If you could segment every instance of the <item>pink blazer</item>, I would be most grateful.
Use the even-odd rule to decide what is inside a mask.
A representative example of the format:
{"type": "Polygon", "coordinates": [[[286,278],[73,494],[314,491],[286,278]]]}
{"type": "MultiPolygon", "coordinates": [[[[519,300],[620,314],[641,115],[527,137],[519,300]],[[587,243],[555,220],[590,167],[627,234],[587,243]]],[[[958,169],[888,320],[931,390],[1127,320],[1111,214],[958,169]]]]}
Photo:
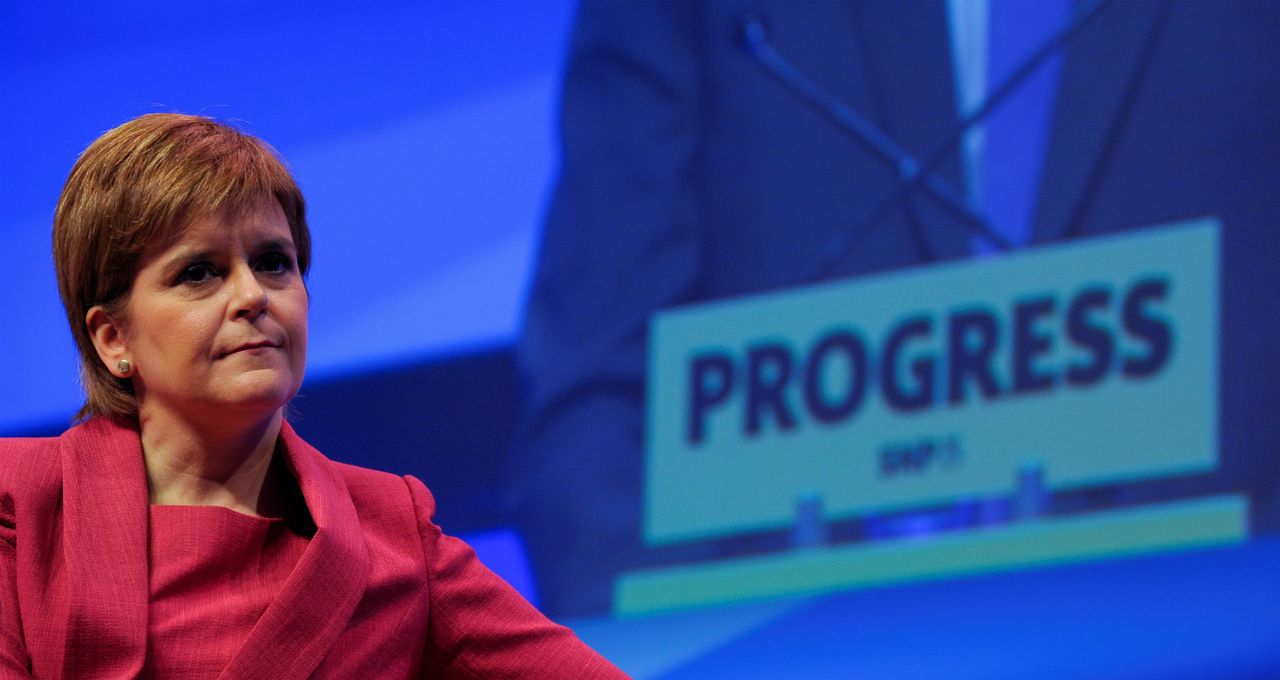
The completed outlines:
{"type": "MultiPolygon", "coordinates": [[[[297,565],[221,678],[286,680],[306,678],[620,678],[627,677],[577,639],[572,632],[547,620],[479,561],[465,543],[445,535],[432,521],[435,500],[419,480],[332,462],[302,440],[286,422],[281,433],[286,459],[296,477],[317,530],[297,565]]],[[[73,678],[133,678],[142,668],[147,647],[148,587],[148,496],[139,433],[99,417],[54,438],[0,440],[0,677],[73,678]]]]}

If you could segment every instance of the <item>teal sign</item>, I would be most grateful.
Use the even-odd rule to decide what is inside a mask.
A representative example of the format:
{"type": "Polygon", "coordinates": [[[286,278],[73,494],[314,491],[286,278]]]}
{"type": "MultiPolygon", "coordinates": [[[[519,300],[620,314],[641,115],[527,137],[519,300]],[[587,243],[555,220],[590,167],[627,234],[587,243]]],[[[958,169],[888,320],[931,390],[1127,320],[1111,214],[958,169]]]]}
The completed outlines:
{"type": "Polygon", "coordinates": [[[646,434],[646,539],[657,544],[787,526],[800,499],[818,499],[827,519],[1012,492],[1019,470],[1034,467],[1052,490],[1212,470],[1217,460],[1218,223],[1208,218],[1138,232],[1036,249],[993,259],[968,261],[664,311],[652,318],[646,434]]]}

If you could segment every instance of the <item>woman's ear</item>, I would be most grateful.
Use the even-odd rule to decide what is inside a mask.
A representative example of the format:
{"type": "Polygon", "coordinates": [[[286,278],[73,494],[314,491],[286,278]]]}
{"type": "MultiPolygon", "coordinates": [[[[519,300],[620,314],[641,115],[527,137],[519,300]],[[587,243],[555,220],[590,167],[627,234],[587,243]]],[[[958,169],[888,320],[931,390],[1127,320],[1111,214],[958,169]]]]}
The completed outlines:
{"type": "Polygon", "coordinates": [[[86,315],[86,327],[100,359],[112,374],[121,378],[128,378],[134,373],[134,369],[122,328],[119,323],[111,318],[102,306],[98,305],[91,308],[86,315]]]}

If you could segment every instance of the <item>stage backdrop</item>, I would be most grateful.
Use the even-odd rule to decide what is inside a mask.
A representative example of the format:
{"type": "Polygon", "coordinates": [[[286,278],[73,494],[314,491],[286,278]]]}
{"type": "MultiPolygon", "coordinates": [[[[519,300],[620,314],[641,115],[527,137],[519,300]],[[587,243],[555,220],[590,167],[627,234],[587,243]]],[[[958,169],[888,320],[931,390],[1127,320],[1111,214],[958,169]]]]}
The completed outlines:
{"type": "Polygon", "coordinates": [[[275,145],[289,161],[309,202],[314,251],[308,385],[508,343],[516,329],[542,205],[555,165],[553,112],[562,54],[572,15],[572,2],[502,2],[481,9],[468,2],[345,4],[263,3],[235,0],[216,5],[129,3],[2,3],[0,10],[0,288],[8,302],[0,356],[11,357],[0,402],[0,433],[60,431],[79,404],[75,354],[58,299],[50,255],[50,224],[59,191],[78,154],[100,133],[140,114],[171,111],[202,114],[231,122],[275,145]]]}

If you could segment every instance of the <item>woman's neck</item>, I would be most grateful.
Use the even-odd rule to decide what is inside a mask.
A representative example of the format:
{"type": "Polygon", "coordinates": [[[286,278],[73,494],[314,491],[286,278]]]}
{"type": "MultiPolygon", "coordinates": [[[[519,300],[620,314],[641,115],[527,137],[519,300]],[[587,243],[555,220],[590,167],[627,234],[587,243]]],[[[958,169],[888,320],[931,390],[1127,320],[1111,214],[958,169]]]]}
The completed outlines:
{"type": "Polygon", "coordinates": [[[272,465],[283,416],[279,409],[271,417],[239,427],[213,427],[201,426],[168,413],[149,413],[143,408],[139,420],[151,504],[161,505],[213,505],[226,507],[251,515],[278,516],[282,514],[282,493],[288,473],[280,464],[272,465]]]}

